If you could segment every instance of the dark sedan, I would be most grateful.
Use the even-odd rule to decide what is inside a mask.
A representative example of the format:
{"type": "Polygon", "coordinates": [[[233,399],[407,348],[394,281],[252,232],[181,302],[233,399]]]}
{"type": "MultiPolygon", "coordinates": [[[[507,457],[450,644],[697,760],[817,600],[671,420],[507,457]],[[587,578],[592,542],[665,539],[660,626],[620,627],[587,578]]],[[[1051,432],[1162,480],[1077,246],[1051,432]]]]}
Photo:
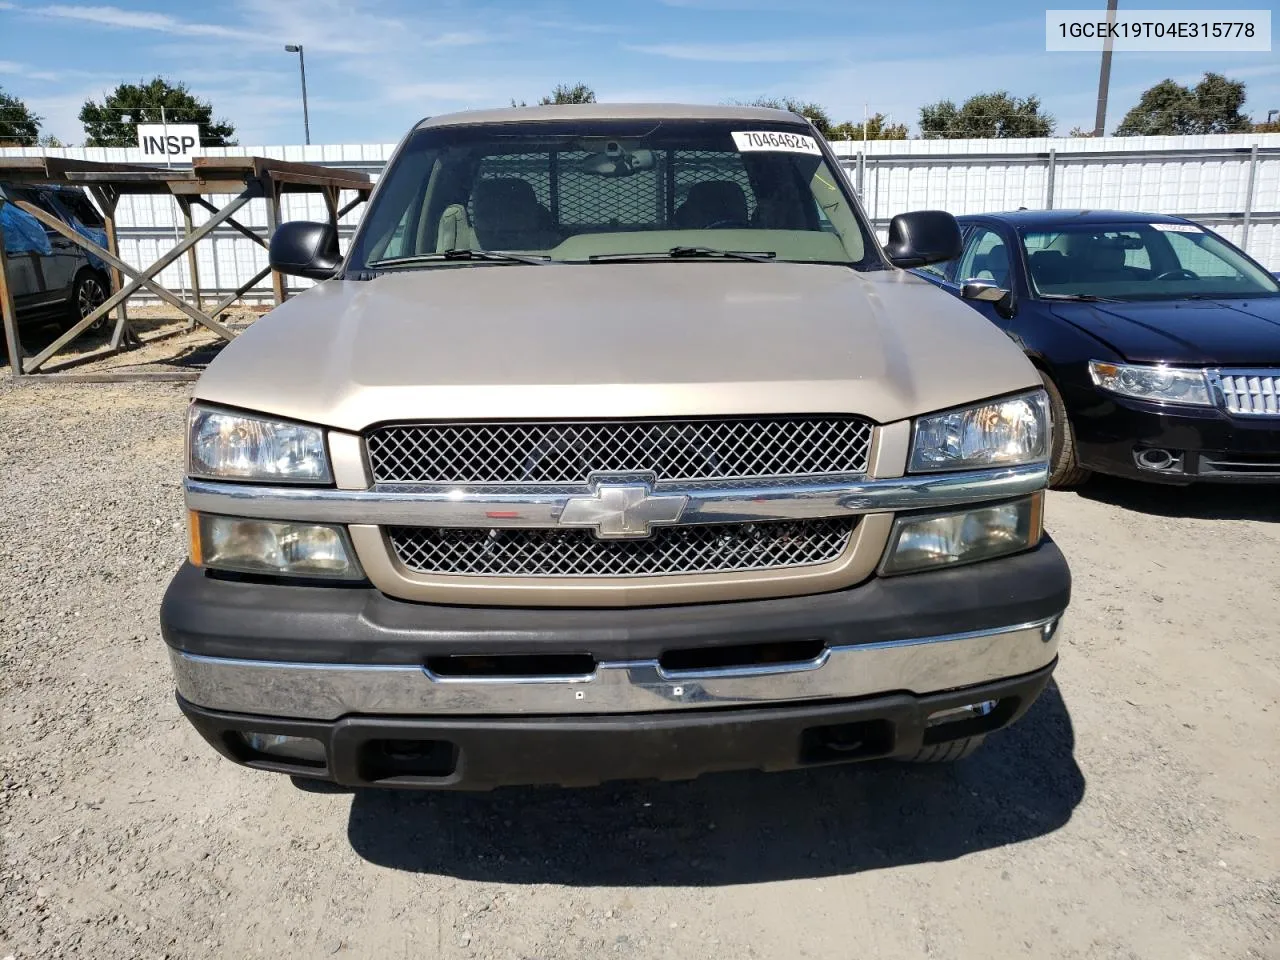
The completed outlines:
{"type": "Polygon", "coordinates": [[[1280,282],[1255,261],[1218,235],[1186,219],[1160,215],[1103,211],[1020,211],[959,217],[965,243],[959,259],[917,269],[917,273],[972,304],[1022,346],[1045,380],[1054,415],[1053,486],[1081,483],[1092,471],[1171,483],[1203,481],[1280,481],[1280,282]]]}

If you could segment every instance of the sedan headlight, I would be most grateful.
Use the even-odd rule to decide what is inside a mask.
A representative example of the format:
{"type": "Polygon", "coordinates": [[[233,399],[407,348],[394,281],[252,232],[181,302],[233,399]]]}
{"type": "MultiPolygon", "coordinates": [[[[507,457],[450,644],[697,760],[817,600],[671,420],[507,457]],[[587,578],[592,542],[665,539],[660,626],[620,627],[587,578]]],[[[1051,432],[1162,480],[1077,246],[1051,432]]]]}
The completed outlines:
{"type": "Polygon", "coordinates": [[[1093,383],[1105,390],[1126,396],[1160,402],[1208,406],[1213,405],[1204,371],[1172,368],[1158,365],[1132,365],[1090,360],[1089,369],[1093,383]]]}
{"type": "Polygon", "coordinates": [[[911,472],[928,472],[1034,463],[1047,459],[1049,448],[1049,425],[1047,397],[1044,390],[916,419],[910,464],[911,472]]]}
{"type": "Polygon", "coordinates": [[[188,471],[191,476],[209,479],[223,479],[294,483],[328,483],[332,479],[325,447],[324,431],[317,427],[192,405],[189,420],[188,471]]]}

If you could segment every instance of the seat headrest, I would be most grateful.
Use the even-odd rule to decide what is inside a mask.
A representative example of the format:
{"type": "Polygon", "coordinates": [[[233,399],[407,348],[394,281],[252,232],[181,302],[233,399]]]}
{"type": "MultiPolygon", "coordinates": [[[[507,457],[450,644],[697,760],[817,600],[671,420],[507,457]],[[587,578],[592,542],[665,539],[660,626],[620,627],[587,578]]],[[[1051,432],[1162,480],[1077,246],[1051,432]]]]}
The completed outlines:
{"type": "Polygon", "coordinates": [[[532,186],[528,181],[518,178],[496,178],[479,181],[474,187],[472,197],[473,221],[478,229],[500,227],[505,230],[526,230],[538,226],[542,210],[532,186]]]}
{"type": "Polygon", "coordinates": [[[1115,272],[1123,269],[1125,262],[1125,250],[1120,246],[1095,241],[1088,250],[1088,262],[1091,269],[1107,272],[1115,272]]]}
{"type": "Polygon", "coordinates": [[[675,216],[676,226],[691,228],[709,227],[712,223],[728,222],[743,226],[747,225],[748,217],[746,195],[738,183],[727,180],[710,180],[693,184],[675,216]]]}

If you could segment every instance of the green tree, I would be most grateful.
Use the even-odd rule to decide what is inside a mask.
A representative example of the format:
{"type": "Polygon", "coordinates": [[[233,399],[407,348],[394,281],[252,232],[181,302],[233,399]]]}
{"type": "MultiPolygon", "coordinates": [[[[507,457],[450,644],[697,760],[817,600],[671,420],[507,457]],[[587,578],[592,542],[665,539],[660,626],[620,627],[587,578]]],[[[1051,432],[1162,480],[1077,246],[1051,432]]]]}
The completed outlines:
{"type": "Polygon", "coordinates": [[[1011,96],[1006,90],[973,95],[959,107],[950,99],[923,106],[920,112],[920,130],[924,138],[956,139],[967,138],[1030,138],[1051,136],[1054,130],[1055,118],[1041,111],[1041,103],[1036,95],[1020,98],[1011,96]]]}
{"type": "Polygon", "coordinates": [[[578,104],[596,103],[596,96],[593,90],[584,83],[579,82],[570,86],[566,84],[558,84],[550,94],[542,97],[539,102],[541,105],[578,104]]]}
{"type": "MultiPolygon", "coordinates": [[[[597,103],[595,92],[590,87],[580,82],[572,85],[564,84],[558,84],[551,93],[540,98],[539,105],[577,104],[597,103]]],[[[529,106],[524,100],[517,102],[514,98],[510,100],[512,108],[529,106]]]]}
{"type": "Polygon", "coordinates": [[[1130,109],[1114,132],[1118,136],[1210,134],[1215,133],[1249,132],[1254,126],[1241,111],[1246,96],[1244,83],[1230,80],[1220,74],[1207,72],[1193,89],[1169,79],[1163,80],[1144,92],[1135,106],[1130,109]]]}
{"type": "Polygon", "coordinates": [[[788,111],[803,116],[812,122],[820,134],[828,138],[833,125],[829,112],[822,105],[812,102],[806,102],[790,97],[759,97],[748,102],[732,101],[739,105],[754,106],[788,111]]]}
{"type": "Polygon", "coordinates": [[[22,146],[33,146],[37,143],[42,117],[35,115],[20,99],[6,93],[0,87],[0,145],[7,144],[22,146]]]}
{"type": "Polygon", "coordinates": [[[235,146],[234,125],[226,119],[213,120],[213,105],[194,96],[184,83],[172,84],[160,77],[137,84],[121,84],[100,103],[87,100],[78,114],[86,133],[85,146],[137,146],[136,126],[140,123],[162,123],[161,107],[165,108],[163,122],[177,124],[199,124],[201,146],[235,146]]]}
{"type": "MultiPolygon", "coordinates": [[[[908,138],[908,127],[904,124],[890,124],[885,114],[877,113],[866,119],[866,140],[903,140],[908,138]]],[[[844,121],[830,129],[826,139],[833,140],[864,140],[863,124],[844,121]]]]}

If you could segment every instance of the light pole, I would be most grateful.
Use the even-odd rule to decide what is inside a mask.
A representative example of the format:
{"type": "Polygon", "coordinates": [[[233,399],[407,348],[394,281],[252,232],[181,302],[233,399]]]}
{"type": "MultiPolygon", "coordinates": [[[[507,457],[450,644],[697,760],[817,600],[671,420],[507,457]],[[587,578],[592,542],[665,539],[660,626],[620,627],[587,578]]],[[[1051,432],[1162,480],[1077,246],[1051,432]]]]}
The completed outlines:
{"type": "Polygon", "coordinates": [[[310,145],[309,119],[306,86],[305,63],[303,48],[303,44],[287,44],[284,48],[286,52],[298,54],[300,67],[305,139],[305,144],[310,145]]]}
{"type": "MultiPolygon", "coordinates": [[[[1093,136],[1100,137],[1105,135],[1105,122],[1110,80],[1113,42],[1109,33],[1104,42],[1100,70],[1095,126],[1093,136]]],[[[1109,25],[1114,25],[1116,20],[1117,0],[1108,0],[1107,19],[1109,25]]]]}

